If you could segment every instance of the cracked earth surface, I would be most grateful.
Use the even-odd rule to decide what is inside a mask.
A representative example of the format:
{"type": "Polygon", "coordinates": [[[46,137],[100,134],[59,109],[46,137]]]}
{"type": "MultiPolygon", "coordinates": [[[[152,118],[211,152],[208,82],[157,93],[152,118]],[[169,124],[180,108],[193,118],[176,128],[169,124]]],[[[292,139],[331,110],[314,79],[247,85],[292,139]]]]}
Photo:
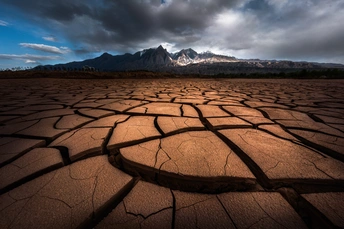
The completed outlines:
{"type": "Polygon", "coordinates": [[[344,228],[344,80],[218,80],[206,79],[102,80],[16,79],[18,80],[0,80],[0,228],[217,228],[344,228]]]}

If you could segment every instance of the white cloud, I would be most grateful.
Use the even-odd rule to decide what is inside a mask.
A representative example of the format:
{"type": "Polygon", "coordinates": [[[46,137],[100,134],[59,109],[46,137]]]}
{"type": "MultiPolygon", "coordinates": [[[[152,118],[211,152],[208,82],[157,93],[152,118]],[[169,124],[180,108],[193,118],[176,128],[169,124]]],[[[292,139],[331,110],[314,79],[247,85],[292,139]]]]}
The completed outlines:
{"type": "Polygon", "coordinates": [[[65,54],[71,52],[71,50],[69,48],[65,47],[60,47],[60,48],[53,46],[46,45],[42,44],[26,43],[20,43],[19,45],[23,47],[29,48],[41,51],[52,53],[61,54],[65,54]]]}
{"type": "Polygon", "coordinates": [[[8,26],[10,24],[8,22],[1,20],[0,21],[0,26],[8,26]]]}
{"type": "Polygon", "coordinates": [[[53,42],[57,42],[57,39],[55,37],[51,36],[45,36],[47,37],[42,37],[44,40],[53,42]]]}
{"type": "Polygon", "coordinates": [[[62,46],[61,45],[60,49],[66,52],[70,52],[70,49],[68,47],[62,46]]]}
{"type": "Polygon", "coordinates": [[[58,56],[47,56],[39,55],[23,54],[19,55],[13,54],[0,54],[0,59],[16,59],[25,60],[37,61],[52,60],[56,60],[61,58],[58,56]]]}
{"type": "Polygon", "coordinates": [[[25,63],[30,64],[37,64],[38,62],[34,60],[27,59],[25,62],[25,63]]]}
{"type": "Polygon", "coordinates": [[[202,37],[199,41],[195,42],[193,46],[196,50],[203,51],[211,50],[213,52],[226,55],[233,55],[241,53],[245,50],[251,49],[255,42],[257,31],[259,24],[259,20],[253,15],[248,15],[243,12],[239,12],[234,10],[227,10],[219,14],[214,18],[213,26],[210,27],[204,30],[202,37]],[[213,36],[216,34],[216,37],[213,36]]]}

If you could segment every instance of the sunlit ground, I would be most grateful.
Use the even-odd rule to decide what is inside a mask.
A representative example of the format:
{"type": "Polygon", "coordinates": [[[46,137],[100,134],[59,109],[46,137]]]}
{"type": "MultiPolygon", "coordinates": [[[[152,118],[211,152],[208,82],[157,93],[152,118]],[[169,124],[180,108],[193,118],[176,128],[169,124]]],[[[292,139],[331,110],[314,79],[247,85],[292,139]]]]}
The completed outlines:
{"type": "Polygon", "coordinates": [[[0,228],[33,228],[39,226],[45,228],[139,228],[175,228],[248,228],[252,226],[258,228],[315,228],[344,227],[344,80],[276,80],[182,79],[171,79],[86,80],[78,79],[32,79],[0,80],[0,212],[0,228]]]}

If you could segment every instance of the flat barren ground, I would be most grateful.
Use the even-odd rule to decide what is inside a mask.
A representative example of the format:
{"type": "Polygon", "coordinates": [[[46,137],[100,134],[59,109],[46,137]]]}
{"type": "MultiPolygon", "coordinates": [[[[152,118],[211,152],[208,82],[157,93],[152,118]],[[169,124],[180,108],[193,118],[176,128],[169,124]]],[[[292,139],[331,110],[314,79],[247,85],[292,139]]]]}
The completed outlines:
{"type": "Polygon", "coordinates": [[[150,79],[142,80],[18,79],[0,81],[0,228],[225,228],[344,228],[344,80],[268,80],[150,79]]]}

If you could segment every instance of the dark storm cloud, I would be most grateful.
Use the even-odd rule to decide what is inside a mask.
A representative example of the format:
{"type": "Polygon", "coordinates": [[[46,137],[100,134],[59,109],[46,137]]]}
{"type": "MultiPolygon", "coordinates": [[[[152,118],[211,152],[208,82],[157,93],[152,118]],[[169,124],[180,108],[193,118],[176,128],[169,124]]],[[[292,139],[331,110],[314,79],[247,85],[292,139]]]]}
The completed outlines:
{"type": "Polygon", "coordinates": [[[24,10],[38,21],[45,20],[56,22],[71,39],[77,39],[93,45],[97,45],[101,47],[116,46],[129,46],[147,42],[158,37],[162,41],[166,40],[167,42],[178,40],[192,41],[200,39],[200,35],[204,29],[210,26],[216,14],[239,3],[241,0],[221,0],[217,1],[201,0],[167,0],[162,2],[161,0],[105,0],[96,2],[76,0],[78,1],[60,0],[56,1],[36,0],[16,1],[8,0],[4,0],[5,3],[24,10]],[[181,39],[185,37],[190,39],[181,39]]]}
{"type": "Polygon", "coordinates": [[[31,0],[21,1],[3,0],[2,2],[15,8],[28,15],[28,20],[33,20],[43,26],[60,31],[75,45],[76,53],[107,51],[128,52],[133,52],[141,48],[146,48],[159,45],[161,43],[169,43],[174,49],[191,47],[202,51],[210,49],[231,55],[249,58],[310,59],[316,57],[320,59],[331,58],[344,62],[344,27],[340,25],[344,18],[344,1],[340,0],[225,0],[105,0],[98,1],[66,0],[31,0]]]}
{"type": "MultiPolygon", "coordinates": [[[[160,1],[110,1],[104,0],[102,6],[96,8],[91,17],[102,25],[103,33],[107,34],[104,36],[111,38],[110,43],[116,42],[131,47],[139,43],[145,42],[158,37],[162,41],[172,42],[181,38],[193,38],[192,41],[201,34],[204,29],[210,26],[217,13],[222,11],[227,8],[234,6],[238,1],[210,1],[182,0],[166,1],[162,5],[160,1]]],[[[97,41],[104,42],[103,38],[92,37],[97,41]]],[[[190,39],[185,39],[186,42],[190,39]]],[[[100,30],[98,33],[102,33],[100,30]]]]}
{"type": "MultiPolygon", "coordinates": [[[[87,4],[86,1],[78,0],[69,1],[65,0],[51,0],[53,1],[39,0],[16,1],[10,0],[2,0],[3,3],[17,8],[27,13],[29,17],[33,18],[37,17],[41,19],[50,19],[60,21],[68,21],[73,20],[74,17],[86,14],[89,14],[90,10],[90,5],[87,4]]],[[[45,21],[40,21],[43,23],[45,21]]]]}
{"type": "Polygon", "coordinates": [[[265,10],[261,8],[251,13],[254,15],[260,15],[259,29],[255,35],[259,38],[256,42],[259,47],[255,48],[253,52],[266,52],[265,57],[277,58],[281,59],[286,58],[294,59],[325,60],[334,60],[344,63],[344,27],[340,24],[344,19],[344,1],[338,0],[330,0],[326,1],[314,0],[299,1],[283,0],[265,0],[263,4],[270,7],[265,16],[261,16],[265,10]]]}

